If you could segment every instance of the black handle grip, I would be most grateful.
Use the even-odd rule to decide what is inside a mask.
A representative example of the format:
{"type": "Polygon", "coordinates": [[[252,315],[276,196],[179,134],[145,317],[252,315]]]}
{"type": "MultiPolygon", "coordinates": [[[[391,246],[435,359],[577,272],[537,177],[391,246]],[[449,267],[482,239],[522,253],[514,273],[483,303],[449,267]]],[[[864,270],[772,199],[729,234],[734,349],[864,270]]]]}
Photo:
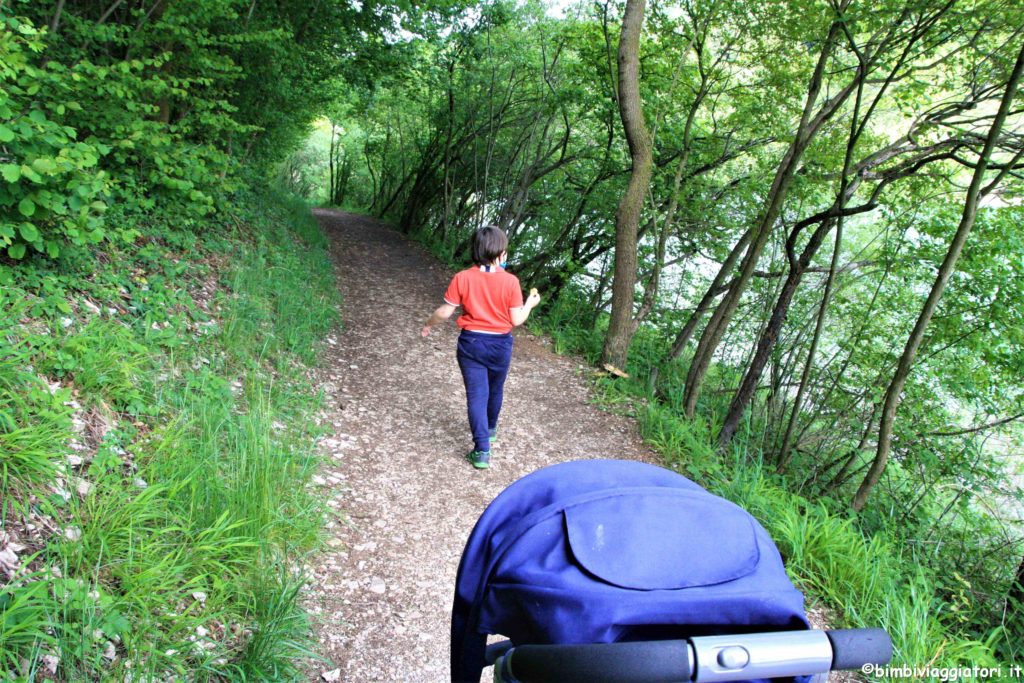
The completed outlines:
{"type": "Polygon", "coordinates": [[[868,663],[881,665],[886,664],[891,660],[893,653],[893,645],[891,639],[885,630],[878,628],[866,628],[862,629],[834,630],[826,631],[833,650],[832,670],[847,669],[858,669],[868,663]]]}
{"type": "Polygon", "coordinates": [[[512,675],[523,683],[677,683],[691,680],[689,646],[685,640],[600,644],[564,645],[524,645],[512,649],[510,662],[512,675]]]}

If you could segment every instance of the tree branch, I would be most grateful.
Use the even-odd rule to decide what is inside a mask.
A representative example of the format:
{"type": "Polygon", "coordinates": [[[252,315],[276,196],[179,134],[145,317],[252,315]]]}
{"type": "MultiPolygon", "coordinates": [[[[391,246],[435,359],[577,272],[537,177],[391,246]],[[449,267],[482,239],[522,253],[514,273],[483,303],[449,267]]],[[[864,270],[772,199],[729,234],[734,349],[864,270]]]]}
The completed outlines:
{"type": "Polygon", "coordinates": [[[938,431],[926,432],[924,436],[957,436],[974,433],[997,427],[1019,419],[1024,417],[1024,412],[1013,415],[991,422],[962,429],[949,431],[938,431]]]}

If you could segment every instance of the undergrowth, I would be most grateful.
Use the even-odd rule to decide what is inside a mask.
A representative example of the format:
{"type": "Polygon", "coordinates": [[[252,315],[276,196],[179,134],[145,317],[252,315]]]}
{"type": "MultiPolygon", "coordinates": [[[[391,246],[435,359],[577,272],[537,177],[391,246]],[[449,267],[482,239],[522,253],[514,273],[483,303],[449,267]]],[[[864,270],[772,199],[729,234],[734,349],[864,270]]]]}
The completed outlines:
{"type": "Polygon", "coordinates": [[[308,628],[297,598],[303,579],[296,560],[315,545],[323,510],[305,486],[316,464],[313,446],[319,401],[304,378],[322,337],[336,321],[337,300],[324,239],[304,203],[269,190],[239,195],[234,214],[212,219],[201,234],[150,218],[144,240],[92,250],[71,251],[52,261],[38,259],[0,267],[0,532],[17,541],[23,571],[0,588],[0,680],[290,680],[296,676],[295,662],[309,654],[308,628]]]}

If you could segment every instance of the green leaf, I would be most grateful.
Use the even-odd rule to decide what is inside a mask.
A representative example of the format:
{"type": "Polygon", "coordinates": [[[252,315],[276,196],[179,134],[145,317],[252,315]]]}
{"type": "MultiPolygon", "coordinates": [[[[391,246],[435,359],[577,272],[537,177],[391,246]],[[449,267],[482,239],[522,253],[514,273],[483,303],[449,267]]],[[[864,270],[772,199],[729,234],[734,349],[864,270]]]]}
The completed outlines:
{"type": "Polygon", "coordinates": [[[37,183],[41,183],[42,179],[36,171],[29,166],[23,164],[20,168],[22,176],[37,183]]]}
{"type": "Polygon", "coordinates": [[[42,174],[52,174],[57,168],[56,164],[50,157],[39,157],[33,161],[31,165],[33,169],[42,174]]]}
{"type": "Polygon", "coordinates": [[[35,203],[29,198],[25,197],[19,202],[18,209],[21,214],[27,217],[31,217],[35,213],[36,207],[35,203]]]}
{"type": "Polygon", "coordinates": [[[46,122],[46,118],[44,113],[37,109],[35,109],[30,112],[29,117],[30,120],[38,124],[42,124],[46,122]]]}
{"type": "Polygon", "coordinates": [[[0,124],[0,142],[9,142],[13,140],[15,136],[14,132],[7,126],[3,124],[0,124]]]}
{"type": "Polygon", "coordinates": [[[20,229],[19,231],[23,239],[28,242],[34,242],[39,239],[40,235],[39,230],[31,223],[25,222],[20,225],[20,229]]]}
{"type": "Polygon", "coordinates": [[[56,308],[60,311],[64,313],[71,313],[72,309],[68,303],[64,300],[56,301],[56,308]]]}
{"type": "Polygon", "coordinates": [[[12,259],[19,260],[24,257],[26,250],[26,245],[23,243],[19,243],[10,246],[7,248],[8,254],[12,259]]]}
{"type": "Polygon", "coordinates": [[[101,626],[101,629],[108,637],[112,637],[126,633],[131,627],[131,623],[123,616],[114,609],[105,618],[101,626]]]}
{"type": "Polygon", "coordinates": [[[56,242],[52,241],[46,241],[46,252],[50,258],[58,258],[60,251],[59,246],[56,242]]]}
{"type": "Polygon", "coordinates": [[[8,183],[16,183],[21,177],[21,171],[18,165],[12,164],[2,164],[0,167],[0,173],[8,183]]]}

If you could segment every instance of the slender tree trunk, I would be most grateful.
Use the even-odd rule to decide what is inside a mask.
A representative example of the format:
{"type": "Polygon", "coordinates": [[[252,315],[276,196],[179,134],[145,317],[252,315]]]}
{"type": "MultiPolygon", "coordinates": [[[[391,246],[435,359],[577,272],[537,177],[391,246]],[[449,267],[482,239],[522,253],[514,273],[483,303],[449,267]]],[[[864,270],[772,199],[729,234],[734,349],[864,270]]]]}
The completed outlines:
{"type": "Polygon", "coordinates": [[[334,122],[330,120],[331,130],[331,135],[328,160],[329,162],[329,192],[328,203],[334,203],[336,183],[335,172],[335,146],[336,132],[334,122]]]}
{"type": "MultiPolygon", "coordinates": [[[[800,382],[778,456],[776,469],[780,474],[784,472],[788,464],[790,443],[802,405],[822,332],[836,276],[842,244],[843,230],[843,208],[847,197],[848,177],[854,148],[865,126],[857,122],[863,93],[863,78],[858,85],[851,122],[851,131],[846,148],[837,201],[840,208],[829,271],[817,318],[811,343],[802,373],[800,382]]],[[[865,118],[865,123],[875,108],[872,103],[865,118]]],[[[861,70],[865,66],[861,63],[861,70]]],[[[880,100],[876,99],[875,104],[880,100]]]]}
{"type": "MultiPolygon", "coordinates": [[[[123,2],[123,0],[117,0],[99,17],[97,24],[103,24],[123,2]]],[[[64,0],[61,0],[60,5],[64,5],[64,0]]]]}
{"type": "Polygon", "coordinates": [[[842,243],[843,219],[841,215],[838,220],[837,228],[830,267],[823,294],[808,355],[803,368],[799,385],[777,460],[777,470],[780,474],[784,472],[788,462],[791,440],[810,378],[811,372],[824,325],[825,317],[829,304],[837,270],[838,261],[842,243]]]}
{"type": "Polygon", "coordinates": [[[632,161],[632,169],[629,182],[616,213],[616,236],[612,293],[611,319],[602,355],[603,362],[621,368],[625,368],[630,342],[635,331],[633,316],[637,263],[637,235],[640,216],[652,173],[652,152],[650,138],[643,116],[639,87],[639,45],[646,0],[627,0],[618,50],[619,108],[632,161]]]}
{"type": "Polygon", "coordinates": [[[343,161],[341,181],[336,202],[338,206],[343,206],[344,204],[347,193],[347,189],[351,176],[351,163],[348,155],[346,154],[343,161]]]}
{"type": "MultiPolygon", "coordinates": [[[[702,298],[674,339],[663,363],[671,362],[679,357],[686,346],[704,315],[711,306],[714,300],[723,290],[724,284],[746,246],[754,231],[748,229],[734,246],[721,266],[715,278],[709,286],[702,298]]],[[[651,391],[655,391],[659,372],[657,365],[651,368],[648,382],[651,391]]]]}
{"type": "Polygon", "coordinates": [[[373,197],[373,201],[367,210],[371,213],[374,212],[379,196],[377,189],[377,178],[373,168],[369,151],[367,147],[367,143],[364,143],[363,149],[367,170],[371,178],[371,196],[373,197]]]}
{"type": "MultiPolygon", "coordinates": [[[[989,130],[983,149],[980,153],[968,191],[961,220],[940,267],[935,281],[905,347],[885,396],[880,424],[878,444],[875,457],[852,502],[853,511],[862,511],[872,490],[879,480],[889,457],[893,427],[902,392],[926,329],[932,317],[975,221],[978,201],[985,173],[993,150],[1013,101],[1024,65],[1024,46],[1022,46],[1011,73],[998,111],[989,130]]],[[[992,184],[987,189],[994,189],[992,184]]]]}
{"type": "Polygon", "coordinates": [[[65,4],[65,0],[59,0],[50,24],[50,32],[54,34],[58,33],[63,10],[65,4]]]}
{"type": "Polygon", "coordinates": [[[451,203],[453,191],[451,176],[451,167],[452,157],[451,153],[454,128],[455,102],[453,87],[454,72],[456,59],[453,55],[447,65],[447,128],[444,152],[444,167],[442,192],[443,210],[440,238],[441,244],[445,243],[450,229],[451,213],[451,203]]]}
{"type": "Polygon", "coordinates": [[[831,227],[832,221],[826,218],[815,232],[800,258],[792,263],[788,274],[779,294],[767,324],[759,340],[757,349],[731,403],[719,435],[719,448],[725,448],[729,444],[754,393],[786,319],[792,299],[810,262],[831,227]]]}
{"type": "MultiPolygon", "coordinates": [[[[751,401],[764,368],[776,343],[788,313],[789,307],[803,276],[831,228],[834,220],[826,217],[812,235],[799,258],[793,259],[793,249],[800,232],[799,223],[787,241],[786,250],[790,265],[790,270],[764,333],[759,341],[758,348],[731,403],[719,435],[719,448],[727,447],[736,431],[743,415],[751,401]]],[[[859,137],[859,117],[865,65],[861,62],[858,74],[858,85],[837,195],[834,205],[838,212],[837,230],[841,231],[844,211],[847,199],[848,180],[854,148],[859,137]]],[[[813,360],[813,350],[817,344],[830,290],[835,274],[841,241],[841,233],[837,232],[826,290],[817,324],[809,360],[813,360]]],[[[799,395],[806,383],[802,382],[799,395]]]]}

